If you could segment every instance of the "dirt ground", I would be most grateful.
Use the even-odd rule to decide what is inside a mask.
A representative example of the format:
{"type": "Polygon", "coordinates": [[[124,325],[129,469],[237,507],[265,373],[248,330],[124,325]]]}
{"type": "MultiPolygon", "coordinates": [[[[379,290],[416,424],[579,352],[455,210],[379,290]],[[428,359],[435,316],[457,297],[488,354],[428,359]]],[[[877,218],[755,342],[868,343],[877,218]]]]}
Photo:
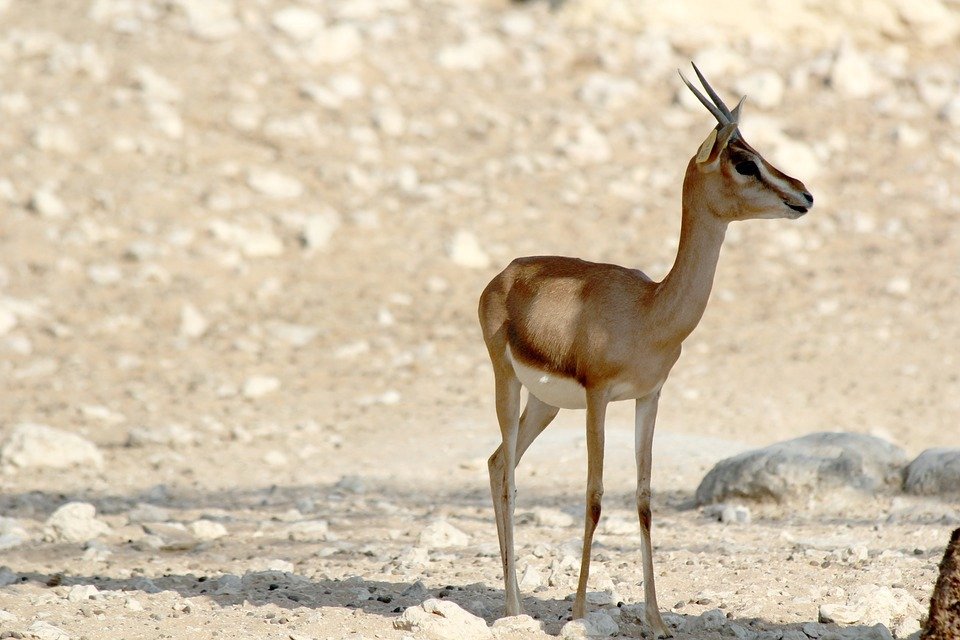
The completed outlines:
{"type": "MultiPolygon", "coordinates": [[[[926,606],[943,548],[960,518],[957,501],[872,495],[840,509],[818,504],[754,507],[750,524],[723,524],[692,506],[693,491],[714,462],[740,451],[820,430],[878,434],[914,455],[929,447],[956,446],[960,405],[960,192],[954,179],[960,164],[960,4],[810,0],[776,7],[760,0],[670,2],[571,0],[553,9],[546,2],[375,0],[281,2],[277,0],[0,0],[0,442],[20,423],[39,423],[80,435],[96,444],[105,461],[66,468],[4,466],[0,478],[0,513],[23,539],[0,550],[0,636],[68,638],[402,638],[392,624],[403,609],[432,596],[451,599],[491,623],[503,613],[503,592],[485,460],[498,444],[489,364],[476,321],[476,300],[485,283],[515,255],[556,254],[636,266],[658,280],[670,268],[677,244],[682,171],[714,123],[687,95],[675,71],[695,59],[728,102],[747,92],[742,131],[766,158],[807,185],[817,204],[803,219],[737,223],[728,233],[711,302],[663,391],[654,455],[654,545],[661,608],[681,623],[712,609],[773,639],[817,621],[820,604],[843,603],[862,584],[904,589],[926,606]],[[59,541],[44,528],[53,510],[70,501],[90,502],[109,529],[94,545],[59,541]],[[144,524],[220,523],[217,535],[156,533],[144,524]],[[467,536],[452,546],[433,544],[420,533],[442,520],[467,536]]],[[[554,635],[568,616],[577,574],[563,563],[579,553],[585,470],[582,413],[564,412],[531,449],[518,473],[518,547],[526,608],[554,635]]],[[[630,606],[643,601],[639,541],[633,502],[632,404],[620,403],[609,410],[603,522],[596,538],[593,582],[630,606]]],[[[638,636],[643,628],[621,617],[621,636],[638,636]]]]}

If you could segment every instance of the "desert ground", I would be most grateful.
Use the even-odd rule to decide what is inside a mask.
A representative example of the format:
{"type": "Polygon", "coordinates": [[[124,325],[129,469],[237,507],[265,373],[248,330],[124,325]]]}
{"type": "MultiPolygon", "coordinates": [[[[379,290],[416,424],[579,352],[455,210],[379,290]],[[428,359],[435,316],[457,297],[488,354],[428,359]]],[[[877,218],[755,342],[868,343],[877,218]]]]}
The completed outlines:
{"type": "MultiPolygon", "coordinates": [[[[301,640],[442,637],[540,638],[560,633],[570,614],[578,567],[586,472],[583,412],[565,411],[531,448],[517,472],[517,550],[528,621],[491,627],[503,614],[503,585],[485,461],[499,443],[490,367],[475,314],[482,287],[515,256],[557,253],[640,268],[657,281],[668,272],[678,245],[682,172],[715,122],[682,85],[676,71],[694,59],[729,103],[747,94],[740,130],[768,161],[807,184],[817,203],[802,219],[735,222],[728,231],[710,304],[664,388],[653,453],[653,542],[660,607],[678,638],[879,638],[914,634],[951,530],[960,523],[958,497],[860,493],[841,502],[748,503],[749,521],[722,521],[692,498],[707,470],[730,455],[814,432],[841,431],[882,437],[912,457],[929,448],[956,446],[960,411],[960,96],[960,4],[954,0],[680,1],[569,0],[558,4],[496,0],[0,0],[0,447],[0,637],[53,639],[268,638],[301,640]],[[431,598],[449,600],[491,628],[396,628],[402,612],[431,598]],[[822,606],[851,607],[879,592],[898,598],[879,618],[821,624],[822,606]]],[[[622,638],[643,635],[640,539],[634,506],[633,406],[611,404],[607,422],[604,511],[594,546],[590,609],[606,612],[622,638]]]]}

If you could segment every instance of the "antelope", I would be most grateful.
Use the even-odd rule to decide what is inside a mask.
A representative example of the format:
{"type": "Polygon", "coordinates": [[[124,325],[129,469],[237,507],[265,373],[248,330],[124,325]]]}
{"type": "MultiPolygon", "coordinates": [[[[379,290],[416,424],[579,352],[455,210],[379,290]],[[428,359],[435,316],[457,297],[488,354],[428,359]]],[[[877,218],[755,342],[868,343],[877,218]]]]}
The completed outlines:
{"type": "Polygon", "coordinates": [[[764,218],[800,218],[813,205],[813,197],[802,183],[775,168],[744,140],[737,126],[744,98],[730,111],[696,66],[692,65],[710,101],[680,72],[681,79],[718,122],[686,167],[682,193],[682,223],[677,257],[663,281],[656,282],[639,270],[560,256],[518,257],[488,283],[479,299],[479,320],[494,372],[496,411],[503,441],[487,461],[505,584],[506,616],[522,614],[514,546],[515,468],[528,447],[562,409],[586,409],[587,476],[585,522],[579,578],[572,617],[583,618],[593,536],[601,513],[605,412],[609,402],[635,399],[636,503],[640,525],[646,624],[659,636],[671,636],[658,609],[652,561],[650,491],[652,443],[661,388],[680,355],[682,342],[697,327],[707,304],[727,226],[731,221],[764,218]],[[520,416],[521,386],[528,390],[526,406],[520,416]]]}

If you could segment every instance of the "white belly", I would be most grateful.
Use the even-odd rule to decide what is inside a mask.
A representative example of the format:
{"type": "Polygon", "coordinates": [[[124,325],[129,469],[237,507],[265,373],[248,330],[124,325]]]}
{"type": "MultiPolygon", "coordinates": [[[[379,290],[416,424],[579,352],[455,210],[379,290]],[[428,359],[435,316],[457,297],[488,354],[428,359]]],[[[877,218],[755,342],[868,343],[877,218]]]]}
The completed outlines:
{"type": "Polygon", "coordinates": [[[512,357],[509,347],[507,347],[507,357],[512,363],[515,372],[522,385],[527,388],[529,392],[545,403],[556,407],[568,409],[586,409],[586,389],[574,379],[547,372],[525,364],[512,357]]]}

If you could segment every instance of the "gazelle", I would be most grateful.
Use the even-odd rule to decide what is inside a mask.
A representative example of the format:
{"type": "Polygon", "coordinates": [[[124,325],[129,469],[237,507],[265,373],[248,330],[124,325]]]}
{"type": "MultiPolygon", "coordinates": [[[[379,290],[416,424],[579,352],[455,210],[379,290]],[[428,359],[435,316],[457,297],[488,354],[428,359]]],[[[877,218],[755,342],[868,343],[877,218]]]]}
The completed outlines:
{"type": "Polygon", "coordinates": [[[694,65],[694,69],[712,103],[681,74],[681,78],[718,122],[687,165],[682,194],[682,222],[678,254],[668,275],[657,283],[638,270],[558,256],[516,258],[486,286],[479,300],[479,319],[495,376],[496,410],[503,440],[488,463],[505,582],[506,616],[522,613],[516,570],[514,542],[515,468],[525,451],[562,408],[586,409],[587,475],[585,526],[579,580],[572,615],[583,618],[593,536],[601,511],[605,413],[608,402],[635,399],[635,445],[638,476],[636,499],[641,533],[646,622],[658,636],[672,635],[659,614],[652,562],[650,492],[652,440],[661,388],[681,352],[681,344],[699,323],[709,297],[726,228],[731,221],[759,218],[799,218],[812,206],[813,198],[801,182],[777,170],[743,139],[737,125],[743,98],[731,112],[694,65]],[[529,390],[526,407],[520,416],[521,385],[529,390]]]}

